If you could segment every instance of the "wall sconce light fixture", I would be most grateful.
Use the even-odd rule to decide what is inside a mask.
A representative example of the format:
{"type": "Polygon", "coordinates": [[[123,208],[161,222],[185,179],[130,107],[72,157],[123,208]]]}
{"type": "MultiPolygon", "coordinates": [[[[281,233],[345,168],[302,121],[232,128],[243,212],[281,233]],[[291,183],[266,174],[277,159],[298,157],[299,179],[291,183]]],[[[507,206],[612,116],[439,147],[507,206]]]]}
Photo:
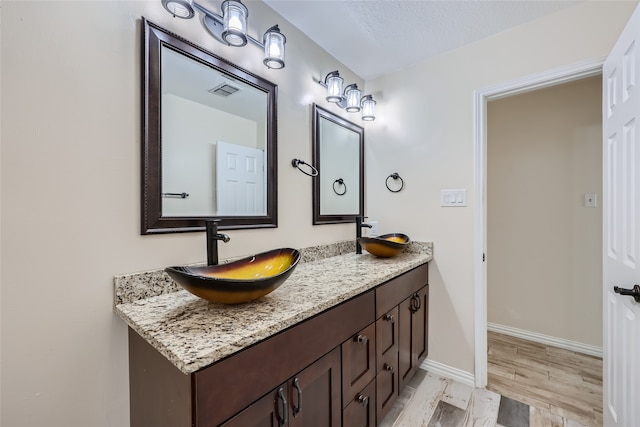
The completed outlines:
{"type": "Polygon", "coordinates": [[[222,16],[207,9],[193,0],[161,0],[163,7],[175,17],[190,19],[195,16],[195,8],[203,14],[202,24],[215,39],[226,45],[239,47],[244,46],[249,42],[264,49],[264,65],[268,68],[279,69],[284,67],[286,37],[280,31],[278,25],[271,27],[264,34],[261,42],[247,34],[247,28],[248,8],[238,0],[224,0],[221,5],[222,16]]]}
{"type": "Polygon", "coordinates": [[[371,95],[362,96],[362,92],[355,83],[347,86],[343,89],[344,79],[340,76],[338,70],[330,72],[326,75],[324,81],[318,81],[319,84],[327,89],[327,95],[326,100],[335,104],[349,112],[358,112],[362,111],[362,120],[367,121],[371,121],[375,120],[375,108],[376,102],[371,95]]]}

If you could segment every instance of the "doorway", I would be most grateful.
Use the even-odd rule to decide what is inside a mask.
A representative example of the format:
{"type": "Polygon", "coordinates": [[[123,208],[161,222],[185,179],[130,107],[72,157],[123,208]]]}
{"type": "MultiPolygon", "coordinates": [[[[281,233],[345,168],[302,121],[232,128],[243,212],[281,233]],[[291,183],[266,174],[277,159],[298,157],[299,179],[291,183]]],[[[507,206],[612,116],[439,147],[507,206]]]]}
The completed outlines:
{"type": "Polygon", "coordinates": [[[475,181],[474,244],[475,333],[475,386],[480,387],[487,387],[487,328],[488,324],[487,307],[487,265],[485,261],[487,254],[487,107],[488,101],[497,100],[507,97],[599,75],[601,74],[603,60],[595,60],[532,76],[496,86],[478,90],[475,94],[475,181]]]}
{"type": "Polygon", "coordinates": [[[487,313],[489,330],[602,357],[602,303],[601,288],[602,266],[602,209],[598,200],[602,194],[602,76],[594,76],[487,102],[487,253],[489,257],[487,265],[487,313]]]}

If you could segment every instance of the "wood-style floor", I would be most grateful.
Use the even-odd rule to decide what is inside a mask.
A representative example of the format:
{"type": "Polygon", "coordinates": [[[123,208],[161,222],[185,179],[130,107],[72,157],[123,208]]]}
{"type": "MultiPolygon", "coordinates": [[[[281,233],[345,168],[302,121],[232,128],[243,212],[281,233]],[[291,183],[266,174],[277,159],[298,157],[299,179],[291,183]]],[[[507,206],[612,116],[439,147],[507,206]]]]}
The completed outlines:
{"type": "Polygon", "coordinates": [[[488,389],[507,397],[531,406],[530,426],[602,426],[603,421],[602,404],[602,359],[493,332],[488,332],[488,389]]]}
{"type": "Polygon", "coordinates": [[[489,382],[487,389],[478,389],[449,379],[436,376],[421,369],[403,391],[390,412],[380,423],[380,427],[588,427],[602,425],[602,359],[499,334],[489,332],[488,338],[489,382]]]}
{"type": "Polygon", "coordinates": [[[379,427],[492,427],[496,425],[501,397],[494,392],[465,385],[450,379],[435,376],[421,369],[402,392],[389,414],[379,423],[379,427]]]}

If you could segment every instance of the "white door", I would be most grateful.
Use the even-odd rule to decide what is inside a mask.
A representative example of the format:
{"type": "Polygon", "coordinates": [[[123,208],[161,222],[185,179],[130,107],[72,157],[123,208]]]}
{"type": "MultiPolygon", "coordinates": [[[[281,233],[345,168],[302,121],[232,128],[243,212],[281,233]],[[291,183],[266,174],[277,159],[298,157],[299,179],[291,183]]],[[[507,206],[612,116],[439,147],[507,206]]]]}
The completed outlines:
{"type": "Polygon", "coordinates": [[[603,66],[603,305],[604,370],[603,374],[604,426],[633,427],[640,426],[640,304],[630,296],[624,296],[614,292],[614,286],[629,289],[640,283],[640,97],[639,89],[640,49],[640,16],[640,7],[634,13],[603,66]]]}
{"type": "Polygon", "coordinates": [[[216,152],[216,188],[217,214],[222,216],[231,215],[266,215],[265,192],[264,150],[218,141],[216,152]]]}

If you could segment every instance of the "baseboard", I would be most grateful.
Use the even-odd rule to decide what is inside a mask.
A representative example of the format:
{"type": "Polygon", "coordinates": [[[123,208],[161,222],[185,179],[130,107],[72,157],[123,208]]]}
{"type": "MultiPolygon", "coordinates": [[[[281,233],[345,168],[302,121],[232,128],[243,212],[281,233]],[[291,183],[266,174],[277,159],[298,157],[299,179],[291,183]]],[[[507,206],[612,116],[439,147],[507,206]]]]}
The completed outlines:
{"type": "Polygon", "coordinates": [[[475,383],[475,379],[474,375],[470,373],[429,359],[425,359],[421,364],[420,368],[439,376],[452,379],[458,382],[474,387],[475,383]]]}
{"type": "Polygon", "coordinates": [[[507,326],[492,323],[488,323],[486,328],[490,331],[499,333],[547,345],[550,345],[568,350],[593,356],[599,357],[603,357],[603,348],[596,346],[586,344],[541,334],[507,326]]]}

